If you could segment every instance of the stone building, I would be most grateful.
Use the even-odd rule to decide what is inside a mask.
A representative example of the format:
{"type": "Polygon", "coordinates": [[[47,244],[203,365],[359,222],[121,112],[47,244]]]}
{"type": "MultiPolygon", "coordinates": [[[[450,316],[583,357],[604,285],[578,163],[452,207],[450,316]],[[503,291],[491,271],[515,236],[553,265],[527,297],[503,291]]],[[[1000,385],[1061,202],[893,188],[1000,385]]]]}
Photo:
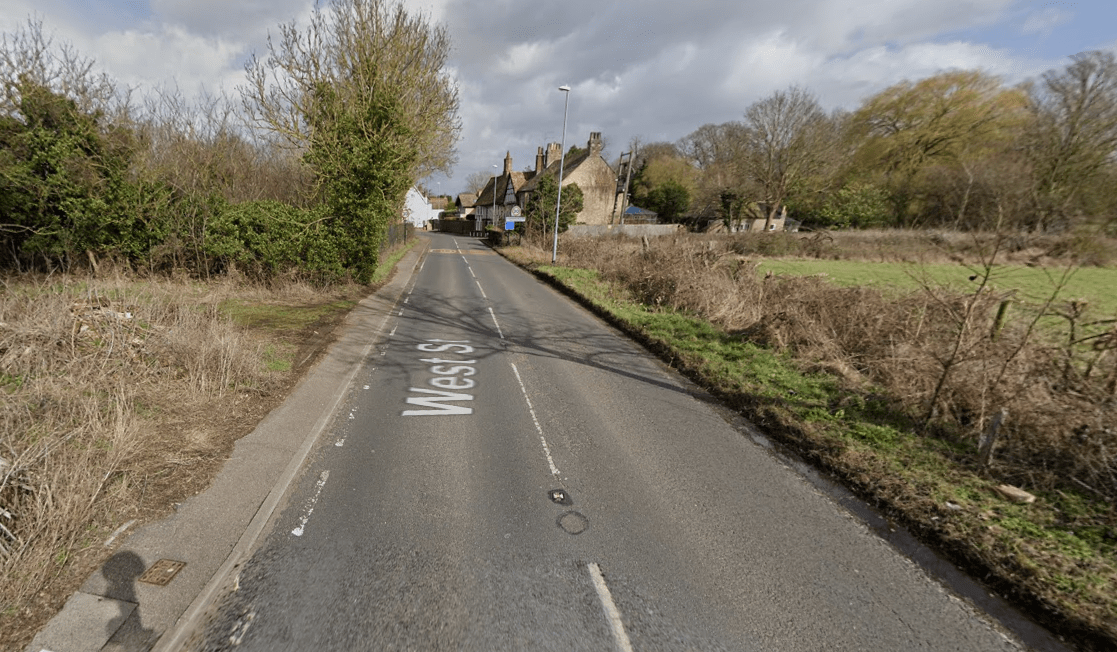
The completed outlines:
{"type": "MultiPolygon", "coordinates": [[[[600,132],[591,132],[585,151],[563,161],[562,186],[575,183],[582,189],[584,201],[583,210],[577,215],[576,224],[611,224],[617,197],[617,181],[615,171],[602,156],[603,143],[600,132]]],[[[535,172],[516,191],[516,203],[522,207],[526,206],[540,179],[545,175],[558,176],[562,152],[560,143],[551,143],[537,150],[535,172]]]]}

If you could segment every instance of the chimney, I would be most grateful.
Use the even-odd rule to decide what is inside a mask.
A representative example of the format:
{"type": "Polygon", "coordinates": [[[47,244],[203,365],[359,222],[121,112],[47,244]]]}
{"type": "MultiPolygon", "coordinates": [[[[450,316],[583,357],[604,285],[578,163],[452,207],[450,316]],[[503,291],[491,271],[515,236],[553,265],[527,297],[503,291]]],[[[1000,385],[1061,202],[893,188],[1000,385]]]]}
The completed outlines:
{"type": "Polygon", "coordinates": [[[512,158],[509,151],[508,151],[504,160],[504,170],[503,175],[509,175],[512,171],[512,167],[513,163],[512,158]]]}
{"type": "Polygon", "coordinates": [[[548,167],[554,163],[558,162],[562,154],[561,150],[562,146],[561,144],[552,142],[547,145],[544,161],[544,165],[548,167]]]}
{"type": "Polygon", "coordinates": [[[537,152],[535,165],[535,169],[536,173],[541,172],[545,167],[545,163],[544,152],[543,147],[538,147],[537,152]]]}
{"type": "Polygon", "coordinates": [[[603,148],[603,144],[600,132],[591,132],[587,147],[591,156],[600,154],[603,148]]]}

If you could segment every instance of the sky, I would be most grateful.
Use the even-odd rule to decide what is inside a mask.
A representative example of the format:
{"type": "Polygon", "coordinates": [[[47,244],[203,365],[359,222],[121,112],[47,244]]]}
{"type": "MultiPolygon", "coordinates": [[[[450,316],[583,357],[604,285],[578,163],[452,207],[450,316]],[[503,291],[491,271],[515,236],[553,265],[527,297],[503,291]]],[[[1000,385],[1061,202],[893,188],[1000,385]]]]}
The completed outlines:
{"type": "MultiPolygon", "coordinates": [[[[536,147],[562,140],[564,104],[568,98],[565,144],[584,146],[591,132],[602,132],[609,161],[628,149],[632,142],[676,141],[705,124],[740,120],[748,105],[795,84],[812,92],[825,109],[855,109],[863,99],[899,81],[920,79],[949,69],[980,69],[1013,84],[1068,65],[1070,54],[1097,49],[1117,51],[1117,1],[1046,2],[1039,0],[754,0],[565,0],[561,3],[514,0],[403,0],[405,7],[449,28],[453,45],[449,70],[459,87],[462,128],[454,171],[424,180],[434,193],[455,194],[466,190],[464,180],[472,172],[492,173],[510,151],[516,171],[534,166],[536,147]],[[570,86],[569,98],[557,87],[570,86]]],[[[308,20],[314,0],[0,0],[0,30],[7,32],[34,17],[57,42],[69,42],[116,80],[140,90],[175,85],[185,94],[235,92],[244,79],[243,64],[252,53],[265,53],[267,38],[282,23],[308,20]]]]}

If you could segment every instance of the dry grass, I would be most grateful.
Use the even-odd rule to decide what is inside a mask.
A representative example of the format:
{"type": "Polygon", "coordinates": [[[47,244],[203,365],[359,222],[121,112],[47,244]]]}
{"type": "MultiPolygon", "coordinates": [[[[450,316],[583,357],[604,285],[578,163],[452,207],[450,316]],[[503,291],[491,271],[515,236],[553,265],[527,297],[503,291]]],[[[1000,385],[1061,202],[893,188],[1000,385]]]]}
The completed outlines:
{"type": "MultiPolygon", "coordinates": [[[[508,256],[582,297],[587,304],[762,427],[790,450],[829,472],[995,591],[1083,650],[1111,650],[1117,640],[1117,574],[1113,554],[1117,537],[1117,322],[1089,317],[1082,302],[1059,300],[1060,273],[1048,298],[1029,304],[1020,296],[1002,322],[997,318],[1007,294],[991,290],[992,265],[965,291],[927,282],[914,289],[879,286],[840,287],[825,277],[758,275],[759,249],[780,247],[778,239],[688,235],[647,241],[619,239],[567,239],[560,243],[560,268],[549,268],[550,252],[526,247],[507,250],[508,256]],[[982,463],[978,442],[1001,407],[1008,410],[991,463],[982,463]],[[993,488],[1002,483],[1016,484],[1038,495],[1034,505],[1009,504],[993,488]]],[[[980,270],[996,241],[960,237],[958,248],[941,250],[980,270]]],[[[888,234],[897,240],[874,244],[861,233],[857,252],[878,245],[875,260],[908,260],[909,234],[888,234]]],[[[1049,258],[1066,268],[1068,256],[1049,258]]]]}
{"type": "MultiPolygon", "coordinates": [[[[976,442],[992,415],[1004,407],[1010,415],[1003,427],[996,459],[1006,479],[1034,487],[1075,486],[1113,500],[1117,495],[1117,326],[1103,319],[1088,332],[1080,325],[1090,320],[1079,314],[1077,339],[1092,334],[1093,339],[1067,347],[1066,321],[1037,323],[1038,314],[1071,310],[1071,304],[1057,299],[1047,306],[1012,306],[1014,317],[998,329],[993,328],[1004,295],[979,289],[967,294],[929,284],[920,290],[898,293],[863,287],[842,288],[817,277],[759,276],[756,272],[758,238],[694,236],[654,239],[646,246],[639,239],[569,239],[562,244],[563,265],[596,269],[631,292],[642,303],[698,315],[728,332],[793,354],[806,370],[825,370],[841,376],[851,389],[886,393],[917,422],[930,421],[929,426],[944,436],[976,442]]],[[[894,246],[900,258],[918,234],[893,234],[871,246],[873,234],[842,234],[841,247],[865,251],[874,246],[882,251],[894,246]]],[[[975,263],[982,244],[958,235],[959,246],[940,250],[975,263]]]]}
{"type": "Polygon", "coordinates": [[[794,257],[930,264],[945,263],[975,263],[999,236],[1003,240],[998,262],[1005,264],[1057,267],[1072,259],[1082,266],[1117,267],[1117,240],[1092,233],[1075,233],[1058,235],[1014,234],[1006,238],[997,234],[910,230],[850,230],[807,233],[744,233],[731,236],[693,235],[686,238],[717,243],[727,242],[734,252],[742,255],[774,257],[794,257]]]}
{"type": "Polygon", "coordinates": [[[299,370],[283,373],[268,370],[261,353],[277,341],[272,331],[241,327],[221,311],[226,302],[317,306],[339,294],[295,283],[278,283],[269,288],[246,286],[235,279],[204,285],[184,281],[62,278],[54,277],[35,280],[9,278],[0,291],[0,588],[0,649],[25,643],[94,567],[110,552],[102,543],[122,523],[152,519],[206,486],[237,437],[247,433],[281,396],[299,370]]]}

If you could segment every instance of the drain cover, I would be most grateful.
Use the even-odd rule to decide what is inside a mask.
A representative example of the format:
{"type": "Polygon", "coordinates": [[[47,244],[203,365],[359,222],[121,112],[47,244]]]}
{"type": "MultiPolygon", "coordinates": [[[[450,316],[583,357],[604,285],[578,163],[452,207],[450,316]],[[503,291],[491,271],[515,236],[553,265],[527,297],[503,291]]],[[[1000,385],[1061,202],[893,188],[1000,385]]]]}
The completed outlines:
{"type": "Polygon", "coordinates": [[[160,586],[166,586],[187,563],[183,562],[165,559],[161,559],[156,562],[138,578],[138,581],[160,586]]]}
{"type": "Polygon", "coordinates": [[[557,524],[560,528],[569,534],[574,535],[579,535],[587,529],[589,524],[588,519],[583,515],[575,511],[567,511],[558,517],[557,524]]]}

